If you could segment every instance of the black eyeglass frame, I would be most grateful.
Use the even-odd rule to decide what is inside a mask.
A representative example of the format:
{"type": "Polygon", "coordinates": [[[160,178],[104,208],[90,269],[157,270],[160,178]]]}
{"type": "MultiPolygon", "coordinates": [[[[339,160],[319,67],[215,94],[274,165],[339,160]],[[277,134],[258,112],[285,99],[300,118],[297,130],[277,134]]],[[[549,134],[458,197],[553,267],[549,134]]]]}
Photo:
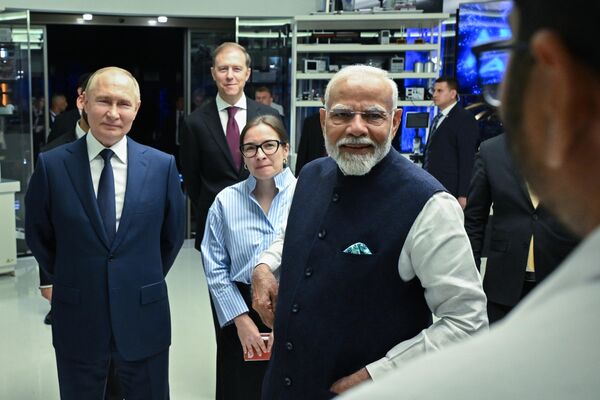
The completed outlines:
{"type": "Polygon", "coordinates": [[[529,51],[529,44],[521,41],[515,41],[511,39],[509,40],[495,41],[482,44],[472,47],[471,50],[476,59],[476,67],[478,83],[481,89],[481,94],[484,101],[487,105],[493,108],[497,108],[501,105],[501,101],[490,94],[485,88],[487,85],[483,83],[481,76],[479,72],[481,65],[481,56],[483,52],[498,51],[510,51],[509,58],[514,53],[519,53],[529,51]]]}
{"type": "Polygon", "coordinates": [[[244,158],[252,158],[257,155],[259,148],[266,155],[272,155],[276,153],[279,149],[281,145],[285,145],[286,142],[279,140],[275,139],[271,139],[265,141],[260,144],[256,144],[250,143],[241,144],[239,147],[241,153],[244,158]],[[267,152],[263,147],[266,143],[275,142],[277,143],[275,150],[271,152],[267,152]],[[245,146],[254,146],[254,152],[251,156],[247,156],[244,151],[245,146]]]}
{"type": "Polygon", "coordinates": [[[377,126],[381,125],[387,121],[389,116],[393,115],[393,111],[391,112],[380,110],[356,111],[348,109],[335,109],[337,108],[329,109],[324,108],[328,114],[333,114],[334,119],[336,114],[349,114],[348,118],[339,117],[343,119],[342,123],[347,123],[353,120],[357,114],[362,116],[361,117],[366,123],[377,126]],[[372,121],[369,121],[369,117],[373,117],[377,116],[382,118],[381,121],[376,123],[372,121]]]}

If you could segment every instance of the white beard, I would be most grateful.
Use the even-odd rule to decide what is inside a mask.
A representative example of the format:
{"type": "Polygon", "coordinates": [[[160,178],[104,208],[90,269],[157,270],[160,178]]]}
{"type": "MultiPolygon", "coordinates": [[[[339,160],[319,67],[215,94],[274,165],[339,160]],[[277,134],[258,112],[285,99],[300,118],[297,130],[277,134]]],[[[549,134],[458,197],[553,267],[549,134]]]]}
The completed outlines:
{"type": "Polygon", "coordinates": [[[390,131],[384,143],[379,145],[367,137],[359,137],[349,136],[341,138],[337,143],[331,144],[324,131],[325,139],[325,145],[328,155],[334,159],[342,172],[346,175],[359,176],[365,175],[388,154],[391,148],[392,137],[391,132],[392,127],[390,127],[390,131]],[[372,145],[375,151],[371,154],[353,154],[339,151],[340,146],[347,144],[372,145]]]}

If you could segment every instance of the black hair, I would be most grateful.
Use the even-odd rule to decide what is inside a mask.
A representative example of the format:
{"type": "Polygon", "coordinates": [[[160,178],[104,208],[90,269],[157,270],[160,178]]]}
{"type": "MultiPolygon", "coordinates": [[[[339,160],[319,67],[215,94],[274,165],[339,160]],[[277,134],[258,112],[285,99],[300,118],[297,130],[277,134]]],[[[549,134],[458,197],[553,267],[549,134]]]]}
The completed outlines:
{"type": "Polygon", "coordinates": [[[534,33],[542,29],[549,29],[557,33],[573,56],[594,69],[596,73],[600,72],[600,54],[597,50],[597,12],[592,11],[597,7],[596,3],[582,0],[514,0],[519,15],[517,40],[528,44],[534,33]]]}

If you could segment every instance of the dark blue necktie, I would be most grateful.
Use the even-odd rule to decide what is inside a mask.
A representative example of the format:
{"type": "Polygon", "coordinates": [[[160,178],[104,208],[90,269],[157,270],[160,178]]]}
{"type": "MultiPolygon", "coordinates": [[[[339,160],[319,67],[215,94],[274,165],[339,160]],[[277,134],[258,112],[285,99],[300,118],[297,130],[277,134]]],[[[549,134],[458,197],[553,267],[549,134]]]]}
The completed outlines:
{"type": "Polygon", "coordinates": [[[429,166],[429,153],[428,148],[434,133],[436,132],[438,124],[440,120],[443,116],[442,112],[439,112],[434,118],[432,121],[427,139],[427,143],[426,143],[424,155],[423,168],[427,170],[429,166]]]}
{"type": "Polygon", "coordinates": [[[430,139],[432,135],[437,129],[438,124],[443,115],[440,111],[434,118],[432,121],[429,137],[430,139]]]}
{"type": "Polygon", "coordinates": [[[101,174],[99,184],[98,186],[97,199],[99,210],[102,218],[109,243],[112,243],[116,232],[116,216],[115,193],[114,178],[112,166],[110,160],[115,153],[109,149],[103,149],[100,154],[104,161],[104,167],[101,174]]]}

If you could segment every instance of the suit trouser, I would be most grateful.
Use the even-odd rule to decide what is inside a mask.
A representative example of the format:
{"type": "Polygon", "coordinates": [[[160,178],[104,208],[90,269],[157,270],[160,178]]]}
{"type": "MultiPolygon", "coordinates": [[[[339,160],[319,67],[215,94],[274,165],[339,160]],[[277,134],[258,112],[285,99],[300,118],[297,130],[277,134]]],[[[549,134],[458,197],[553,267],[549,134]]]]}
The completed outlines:
{"type": "MultiPolygon", "coordinates": [[[[487,305],[487,311],[489,323],[490,325],[504,318],[516,305],[511,306],[498,303],[488,300],[487,305]]],[[[536,282],[525,281],[523,285],[521,296],[521,300],[528,295],[530,291],[534,289],[536,285],[536,282]]]]}
{"type": "Polygon", "coordinates": [[[104,400],[109,370],[109,363],[113,362],[121,387],[123,397],[128,400],[169,400],[168,369],[168,359],[169,349],[139,361],[125,361],[116,350],[111,353],[109,358],[98,360],[77,360],[61,356],[56,352],[57,367],[61,400],[104,400]]]}

